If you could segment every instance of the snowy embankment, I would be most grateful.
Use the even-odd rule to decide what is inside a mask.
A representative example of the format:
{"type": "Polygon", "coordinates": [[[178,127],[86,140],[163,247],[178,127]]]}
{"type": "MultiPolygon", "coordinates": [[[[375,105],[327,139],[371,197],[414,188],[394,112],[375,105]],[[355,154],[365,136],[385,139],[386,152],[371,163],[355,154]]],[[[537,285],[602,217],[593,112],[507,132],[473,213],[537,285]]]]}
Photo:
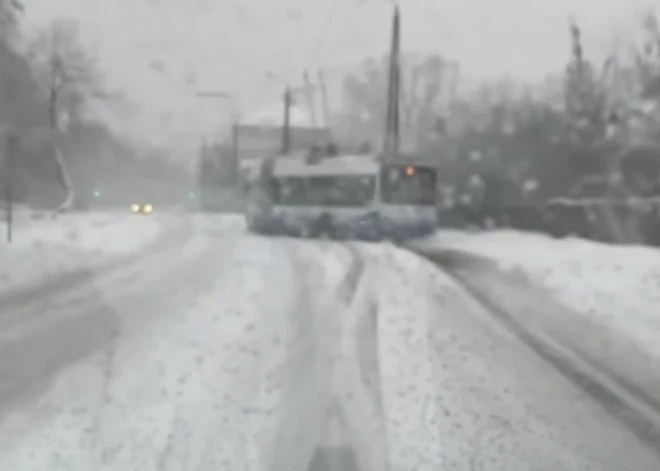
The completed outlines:
{"type": "Polygon", "coordinates": [[[13,231],[11,244],[6,240],[5,224],[1,224],[3,232],[0,244],[0,294],[19,288],[28,287],[54,278],[58,275],[82,269],[94,268],[140,250],[157,239],[169,227],[174,225],[164,216],[141,217],[125,213],[108,213],[62,214],[52,219],[49,215],[34,219],[25,214],[19,214],[13,231]]]}
{"type": "Polygon", "coordinates": [[[305,471],[326,422],[324,414],[334,395],[340,402],[348,441],[355,446],[362,471],[422,471],[443,469],[505,471],[598,469],[604,471],[660,469],[658,458],[587,396],[505,330],[450,277],[417,256],[386,246],[267,239],[231,233],[202,239],[185,256],[161,262],[171,267],[157,282],[140,285],[128,298],[110,297],[121,326],[111,346],[66,369],[40,391],[0,416],[0,468],[27,471],[104,471],[139,468],[144,471],[180,471],[197,469],[266,471],[270,470],[305,471]]]}
{"type": "Polygon", "coordinates": [[[483,257],[496,263],[474,263],[470,270],[476,283],[481,276],[484,289],[490,290],[492,297],[498,297],[510,307],[510,311],[530,327],[539,330],[608,371],[614,374],[660,404],[660,371],[657,367],[660,359],[660,249],[639,246],[615,246],[577,239],[556,240],[546,236],[509,231],[500,231],[488,234],[440,233],[433,240],[425,241],[424,246],[454,250],[483,257]],[[516,301],[503,300],[508,296],[516,301]]]}

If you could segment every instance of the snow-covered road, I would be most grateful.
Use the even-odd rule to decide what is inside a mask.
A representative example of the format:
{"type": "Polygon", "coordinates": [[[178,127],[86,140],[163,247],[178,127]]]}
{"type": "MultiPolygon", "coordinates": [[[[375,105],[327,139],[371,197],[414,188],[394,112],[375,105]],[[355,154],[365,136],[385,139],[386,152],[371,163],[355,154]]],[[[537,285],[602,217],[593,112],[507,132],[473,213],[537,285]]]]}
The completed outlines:
{"type": "Polygon", "coordinates": [[[415,254],[391,246],[261,238],[247,235],[233,219],[199,216],[192,220],[190,236],[183,232],[130,263],[49,294],[50,303],[12,305],[12,313],[0,315],[0,469],[71,471],[138,469],[146,471],[232,470],[267,471],[306,471],[318,444],[328,441],[327,423],[334,423],[342,445],[352,445],[361,471],[459,470],[518,471],[568,470],[641,471],[660,469],[660,455],[629,427],[607,411],[598,398],[585,391],[498,320],[491,311],[449,273],[415,254]]]}
{"type": "Polygon", "coordinates": [[[12,242],[0,241],[0,297],[17,296],[19,292],[32,290],[36,284],[52,285],[52,289],[58,289],[64,278],[82,279],[89,276],[89,272],[133,256],[160,239],[165,238],[190,226],[186,223],[187,216],[180,214],[159,214],[149,217],[134,216],[128,211],[54,215],[47,213],[35,213],[31,216],[23,215],[13,228],[12,242]]]}

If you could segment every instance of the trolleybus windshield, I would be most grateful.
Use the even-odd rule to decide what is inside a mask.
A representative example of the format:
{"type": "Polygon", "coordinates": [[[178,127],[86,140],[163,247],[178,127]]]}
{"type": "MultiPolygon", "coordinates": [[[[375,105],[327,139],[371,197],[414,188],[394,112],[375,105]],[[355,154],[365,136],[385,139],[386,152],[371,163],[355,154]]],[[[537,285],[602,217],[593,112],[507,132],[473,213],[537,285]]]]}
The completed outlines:
{"type": "Polygon", "coordinates": [[[403,205],[410,205],[431,206],[436,204],[437,178],[436,168],[428,167],[398,164],[385,166],[381,173],[381,196],[384,203],[403,205]]]}

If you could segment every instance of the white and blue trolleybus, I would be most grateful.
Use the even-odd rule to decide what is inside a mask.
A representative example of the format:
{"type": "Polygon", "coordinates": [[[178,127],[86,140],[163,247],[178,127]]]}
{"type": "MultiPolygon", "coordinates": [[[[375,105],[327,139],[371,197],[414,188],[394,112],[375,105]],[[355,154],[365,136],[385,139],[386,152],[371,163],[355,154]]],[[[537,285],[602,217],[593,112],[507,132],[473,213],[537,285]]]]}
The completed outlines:
{"type": "Polygon", "coordinates": [[[248,182],[248,203],[246,207],[246,221],[248,229],[253,232],[272,235],[283,235],[318,238],[376,240],[387,239],[402,239],[427,235],[436,229],[436,216],[437,171],[434,166],[407,160],[387,163],[375,155],[349,155],[319,156],[311,153],[306,155],[293,155],[274,157],[263,162],[248,182]]]}

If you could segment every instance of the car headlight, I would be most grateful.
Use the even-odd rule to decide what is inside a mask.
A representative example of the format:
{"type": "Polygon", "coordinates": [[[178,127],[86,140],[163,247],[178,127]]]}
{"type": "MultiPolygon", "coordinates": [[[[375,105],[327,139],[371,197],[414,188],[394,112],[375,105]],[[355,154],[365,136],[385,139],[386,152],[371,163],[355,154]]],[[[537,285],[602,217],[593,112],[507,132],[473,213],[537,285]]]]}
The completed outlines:
{"type": "Polygon", "coordinates": [[[134,213],[139,213],[140,211],[140,205],[138,204],[135,204],[131,205],[131,211],[134,213]]]}
{"type": "Polygon", "coordinates": [[[146,204],[143,209],[145,213],[151,213],[153,210],[154,209],[152,205],[150,204],[146,204]]]}

